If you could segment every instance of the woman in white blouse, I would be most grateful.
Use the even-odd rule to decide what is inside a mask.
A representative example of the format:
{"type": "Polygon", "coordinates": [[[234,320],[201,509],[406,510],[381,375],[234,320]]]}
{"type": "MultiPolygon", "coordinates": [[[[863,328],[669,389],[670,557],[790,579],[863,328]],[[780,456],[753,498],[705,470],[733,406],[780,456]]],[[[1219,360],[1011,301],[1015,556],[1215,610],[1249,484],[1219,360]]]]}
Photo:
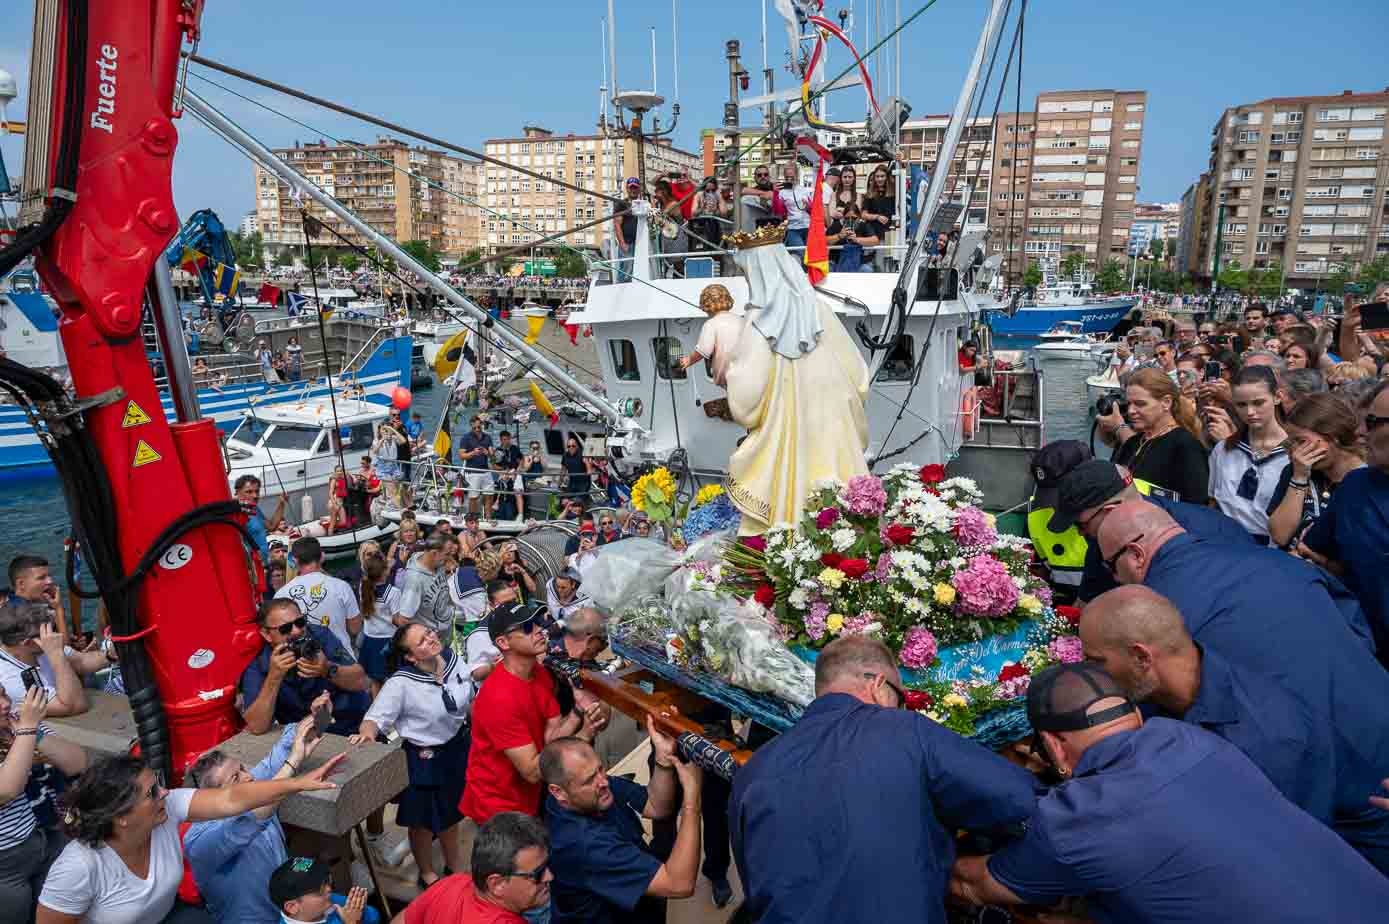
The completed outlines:
{"type": "Polygon", "coordinates": [[[418,884],[424,889],[440,877],[433,867],[432,842],[437,836],[445,858],[444,876],[464,868],[459,826],[462,818],[458,808],[463,791],[470,740],[468,716],[473,687],[466,663],[450,649],[444,649],[435,630],[414,622],[401,626],[393,637],[387,663],[391,672],[350,743],[360,745],[393,728],[399,733],[407,759],[409,786],[397,799],[397,822],[407,828],[410,847],[419,871],[418,884]]]}
{"type": "Polygon", "coordinates": [[[65,799],[64,827],[71,839],[50,869],[39,898],[37,924],[192,924],[213,921],[204,910],[175,902],[184,867],[179,825],[185,821],[204,821],[234,816],[278,801],[292,793],[335,788],[326,778],[343,758],[341,754],[310,773],[283,779],[242,783],[214,789],[165,789],[141,759],[127,756],[101,759],[86,770],[65,799]]]}

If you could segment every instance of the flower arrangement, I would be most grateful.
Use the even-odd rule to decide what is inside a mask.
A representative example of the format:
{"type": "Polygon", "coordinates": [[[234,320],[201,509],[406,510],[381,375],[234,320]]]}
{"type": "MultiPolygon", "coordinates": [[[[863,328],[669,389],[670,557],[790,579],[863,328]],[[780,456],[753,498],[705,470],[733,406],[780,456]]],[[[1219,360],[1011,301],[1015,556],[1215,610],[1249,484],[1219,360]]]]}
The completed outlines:
{"type": "Polygon", "coordinates": [[[881,477],[870,475],[817,485],[805,504],[806,513],[800,524],[776,526],[763,537],[746,537],[724,549],[722,570],[705,580],[760,603],[790,645],[815,650],[844,635],[874,634],[896,652],[917,709],[964,734],[971,734],[978,717],[1024,696],[1032,673],[1046,664],[1079,658],[1079,644],[1068,621],[1051,610],[1050,588],[1031,572],[1032,554],[1029,540],[997,533],[993,519],[978,506],[983,496],[970,478],[947,478],[943,466],[898,465],[881,477]],[[948,677],[936,671],[951,648],[999,637],[1019,637],[1020,658],[996,673],[976,667],[948,677]]]}
{"type": "Polygon", "coordinates": [[[631,501],[634,507],[646,513],[652,521],[663,522],[670,519],[677,490],[675,479],[666,467],[660,467],[639,477],[632,489],[631,501]]]}
{"type": "Polygon", "coordinates": [[[721,483],[711,483],[701,488],[697,493],[691,509],[695,509],[719,497],[724,495],[725,491],[721,483]]]}

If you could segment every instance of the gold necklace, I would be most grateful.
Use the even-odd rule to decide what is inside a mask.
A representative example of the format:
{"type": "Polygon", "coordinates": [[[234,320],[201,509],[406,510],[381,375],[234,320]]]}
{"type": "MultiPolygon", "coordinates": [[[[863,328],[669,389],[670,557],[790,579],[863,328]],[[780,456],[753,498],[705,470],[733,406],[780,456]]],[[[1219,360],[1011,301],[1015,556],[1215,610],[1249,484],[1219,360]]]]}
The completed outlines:
{"type": "Polygon", "coordinates": [[[1136,466],[1143,453],[1150,444],[1164,437],[1171,432],[1176,429],[1178,425],[1174,423],[1171,427],[1154,436],[1146,436],[1141,437],[1141,441],[1134,455],[1132,462],[1136,466]]]}

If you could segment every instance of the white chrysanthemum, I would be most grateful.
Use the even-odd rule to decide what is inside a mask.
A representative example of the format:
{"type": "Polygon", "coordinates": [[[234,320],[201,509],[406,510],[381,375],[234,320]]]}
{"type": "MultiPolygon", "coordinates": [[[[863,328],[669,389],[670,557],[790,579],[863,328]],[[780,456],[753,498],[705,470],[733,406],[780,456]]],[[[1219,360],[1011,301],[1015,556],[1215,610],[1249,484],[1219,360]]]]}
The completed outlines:
{"type": "Polygon", "coordinates": [[[846,550],[852,546],[859,536],[853,528],[844,527],[833,531],[831,535],[831,541],[835,550],[841,552],[846,550]]]}
{"type": "Polygon", "coordinates": [[[806,609],[808,601],[808,595],[805,589],[798,587],[789,594],[787,600],[788,604],[796,609],[806,609]]]}

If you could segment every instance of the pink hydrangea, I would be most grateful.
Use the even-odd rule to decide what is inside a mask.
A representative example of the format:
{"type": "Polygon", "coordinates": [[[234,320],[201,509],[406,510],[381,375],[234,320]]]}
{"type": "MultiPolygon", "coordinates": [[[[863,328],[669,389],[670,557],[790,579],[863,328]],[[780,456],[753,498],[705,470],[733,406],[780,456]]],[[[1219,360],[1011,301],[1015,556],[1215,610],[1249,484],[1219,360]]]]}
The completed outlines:
{"type": "Polygon", "coordinates": [[[877,581],[882,584],[886,584],[890,582],[891,578],[891,556],[889,552],[883,551],[879,556],[876,565],[874,576],[877,581]]]}
{"type": "Polygon", "coordinates": [[[989,522],[986,514],[977,507],[964,506],[957,511],[955,527],[956,535],[961,544],[965,546],[990,546],[997,541],[997,534],[994,528],[989,522]]]}
{"type": "Polygon", "coordinates": [[[937,657],[937,641],[929,630],[920,626],[914,626],[906,632],[899,658],[903,665],[914,670],[926,669],[937,657]]]}
{"type": "Polygon", "coordinates": [[[887,501],[887,495],[880,479],[870,474],[851,477],[845,491],[845,503],[851,513],[866,516],[879,516],[884,512],[887,501]]]}
{"type": "Polygon", "coordinates": [[[1060,663],[1077,663],[1083,659],[1083,646],[1079,637],[1069,635],[1056,637],[1048,644],[1048,654],[1060,663]]]}
{"type": "Polygon", "coordinates": [[[1018,698],[1026,695],[1032,678],[1030,674],[1025,674],[999,683],[998,693],[1001,698],[1010,699],[1018,698]]]}
{"type": "Polygon", "coordinates": [[[863,634],[869,626],[879,621],[875,613],[864,611],[859,614],[846,619],[840,635],[856,635],[863,634]]]}
{"type": "Polygon", "coordinates": [[[822,530],[826,529],[835,523],[840,518],[840,511],[834,507],[827,507],[820,510],[816,517],[816,524],[817,528],[822,530]]]}
{"type": "Polygon", "coordinates": [[[1039,582],[1037,586],[1033,592],[1044,605],[1051,605],[1053,602],[1053,596],[1051,588],[1047,585],[1039,582]]]}
{"type": "Polygon", "coordinates": [[[1019,592],[1005,566],[989,555],[977,555],[968,562],[966,568],[953,574],[951,582],[958,595],[958,606],[965,613],[978,616],[1001,617],[1010,614],[1018,604],[1019,592]]]}
{"type": "Polygon", "coordinates": [[[824,616],[818,615],[813,610],[804,617],[804,624],[807,635],[813,640],[818,641],[824,637],[826,633],[826,622],[824,616]]]}

